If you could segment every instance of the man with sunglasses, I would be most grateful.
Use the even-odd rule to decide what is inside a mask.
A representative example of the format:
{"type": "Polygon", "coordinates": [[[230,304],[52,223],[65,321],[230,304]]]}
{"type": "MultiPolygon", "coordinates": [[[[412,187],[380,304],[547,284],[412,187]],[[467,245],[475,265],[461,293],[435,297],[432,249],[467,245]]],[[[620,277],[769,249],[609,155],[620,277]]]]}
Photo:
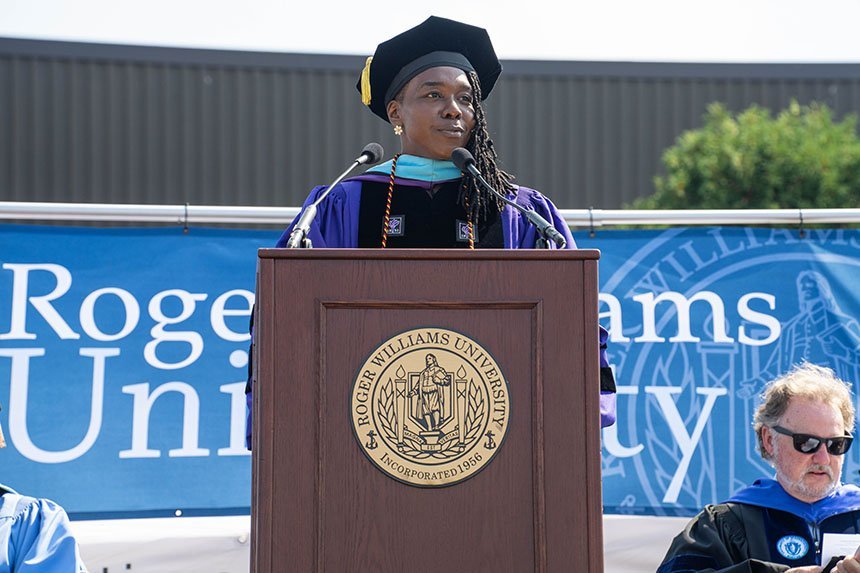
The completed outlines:
{"type": "MultiPolygon", "coordinates": [[[[69,520],[63,508],[49,500],[23,496],[0,483],[0,573],[88,573],[80,556],[78,545],[69,528],[69,520]]],[[[6,447],[2,430],[0,427],[0,448],[6,447]]],[[[3,463],[0,454],[0,469],[3,463]]]]}
{"type": "Polygon", "coordinates": [[[760,453],[775,469],[774,479],[758,479],[753,485],[739,491],[725,503],[706,506],[673,541],[657,573],[703,572],[736,573],[778,572],[811,573],[833,570],[842,573],[860,573],[860,560],[851,556],[820,567],[821,546],[825,533],[860,534],[860,488],[840,483],[844,454],[851,446],[855,415],[850,386],[836,377],[832,370],[805,363],[765,386],[761,403],[754,416],[754,425],[760,453]]]}

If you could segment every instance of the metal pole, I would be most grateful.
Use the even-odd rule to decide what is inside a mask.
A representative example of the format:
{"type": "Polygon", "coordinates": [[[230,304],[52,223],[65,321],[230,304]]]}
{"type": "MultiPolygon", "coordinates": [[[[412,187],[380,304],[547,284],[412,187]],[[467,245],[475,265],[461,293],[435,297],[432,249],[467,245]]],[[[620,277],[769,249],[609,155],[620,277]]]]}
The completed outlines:
{"type": "MultiPolygon", "coordinates": [[[[98,204],[77,203],[0,202],[0,221],[38,221],[153,222],[179,225],[186,224],[267,224],[287,226],[300,211],[299,207],[262,207],[240,206],[98,204]]],[[[636,210],[562,209],[561,214],[569,226],[591,228],[625,225],[799,225],[860,223],[860,208],[846,209],[807,209],[695,210],[636,210]]]]}

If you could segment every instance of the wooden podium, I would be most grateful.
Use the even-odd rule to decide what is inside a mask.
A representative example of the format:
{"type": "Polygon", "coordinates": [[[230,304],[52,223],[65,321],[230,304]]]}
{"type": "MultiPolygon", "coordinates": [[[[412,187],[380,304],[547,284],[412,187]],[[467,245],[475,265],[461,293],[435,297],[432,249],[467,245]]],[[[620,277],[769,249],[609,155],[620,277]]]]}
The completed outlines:
{"type": "Polygon", "coordinates": [[[490,572],[603,572],[599,418],[599,388],[597,251],[407,250],[298,250],[264,249],[259,252],[256,316],[256,381],[253,410],[252,573],[314,572],[433,573],[490,572]],[[476,341],[493,356],[508,382],[510,410],[507,432],[490,462],[471,478],[445,487],[415,487],[384,474],[367,456],[353,429],[351,395],[362,365],[380,344],[402,332],[425,327],[448,329],[476,341]]]}

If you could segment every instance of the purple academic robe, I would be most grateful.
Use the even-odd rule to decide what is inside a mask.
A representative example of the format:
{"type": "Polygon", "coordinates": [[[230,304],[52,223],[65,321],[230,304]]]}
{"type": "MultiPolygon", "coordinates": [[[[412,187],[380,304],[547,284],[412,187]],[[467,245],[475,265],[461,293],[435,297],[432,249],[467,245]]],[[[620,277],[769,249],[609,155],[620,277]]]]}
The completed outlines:
{"type": "MultiPolygon", "coordinates": [[[[358,231],[362,181],[388,182],[388,176],[377,174],[365,174],[342,181],[318,206],[318,212],[307,235],[314,248],[356,248],[358,244],[358,231]]],[[[530,249],[535,247],[538,237],[534,226],[517,211],[506,204],[501,213],[504,245],[505,249],[530,249]]],[[[552,202],[536,190],[518,185],[515,201],[526,208],[535,211],[548,221],[564,236],[569,250],[576,248],[570,229],[552,202]]],[[[607,332],[600,326],[599,340],[600,350],[601,380],[600,411],[601,427],[611,426],[615,421],[615,389],[613,377],[606,357],[607,332]]],[[[424,181],[395,178],[397,186],[406,186],[427,189],[434,183],[424,181]]],[[[248,415],[246,430],[248,447],[250,447],[252,393],[247,393],[248,415]]],[[[303,209],[318,199],[327,187],[320,186],[313,189],[305,203],[303,209]]],[[[284,232],[276,244],[278,248],[286,246],[295,221],[284,232]]],[[[515,199],[511,193],[508,198],[515,199]]]]}
{"type": "MultiPolygon", "coordinates": [[[[358,228],[362,181],[388,182],[388,175],[366,174],[343,181],[335,188],[318,207],[318,213],[311,227],[308,235],[315,248],[356,248],[358,244],[358,228]]],[[[501,214],[505,249],[534,248],[538,237],[535,228],[514,209],[506,205],[501,214]]],[[[568,248],[575,248],[575,244],[569,229],[555,206],[545,197],[535,190],[524,187],[517,187],[516,202],[524,207],[535,211],[552,224],[566,239],[568,248]]],[[[434,183],[396,178],[396,185],[428,189],[434,183]]],[[[320,186],[313,189],[305,203],[303,209],[315,201],[325,190],[326,186],[320,186]]],[[[285,247],[294,226],[290,224],[277,243],[277,247],[285,247]]]]}

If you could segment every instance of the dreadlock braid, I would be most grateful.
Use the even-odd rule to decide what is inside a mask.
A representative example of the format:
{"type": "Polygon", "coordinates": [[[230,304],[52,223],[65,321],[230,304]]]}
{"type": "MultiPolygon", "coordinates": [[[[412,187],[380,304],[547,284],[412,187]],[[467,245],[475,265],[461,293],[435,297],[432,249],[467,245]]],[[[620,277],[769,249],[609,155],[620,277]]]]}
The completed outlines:
{"type": "MultiPolygon", "coordinates": [[[[482,96],[479,79],[475,72],[468,72],[467,76],[472,89],[475,113],[475,126],[466,147],[472,154],[475,160],[475,166],[489,183],[500,192],[505,193],[514,189],[513,181],[514,176],[500,169],[496,164],[497,156],[493,142],[489,135],[485,114],[481,104],[482,96]]],[[[458,202],[469,211],[472,220],[486,219],[491,208],[501,211],[503,204],[497,197],[481,188],[471,177],[464,177],[460,188],[458,202]]]]}

